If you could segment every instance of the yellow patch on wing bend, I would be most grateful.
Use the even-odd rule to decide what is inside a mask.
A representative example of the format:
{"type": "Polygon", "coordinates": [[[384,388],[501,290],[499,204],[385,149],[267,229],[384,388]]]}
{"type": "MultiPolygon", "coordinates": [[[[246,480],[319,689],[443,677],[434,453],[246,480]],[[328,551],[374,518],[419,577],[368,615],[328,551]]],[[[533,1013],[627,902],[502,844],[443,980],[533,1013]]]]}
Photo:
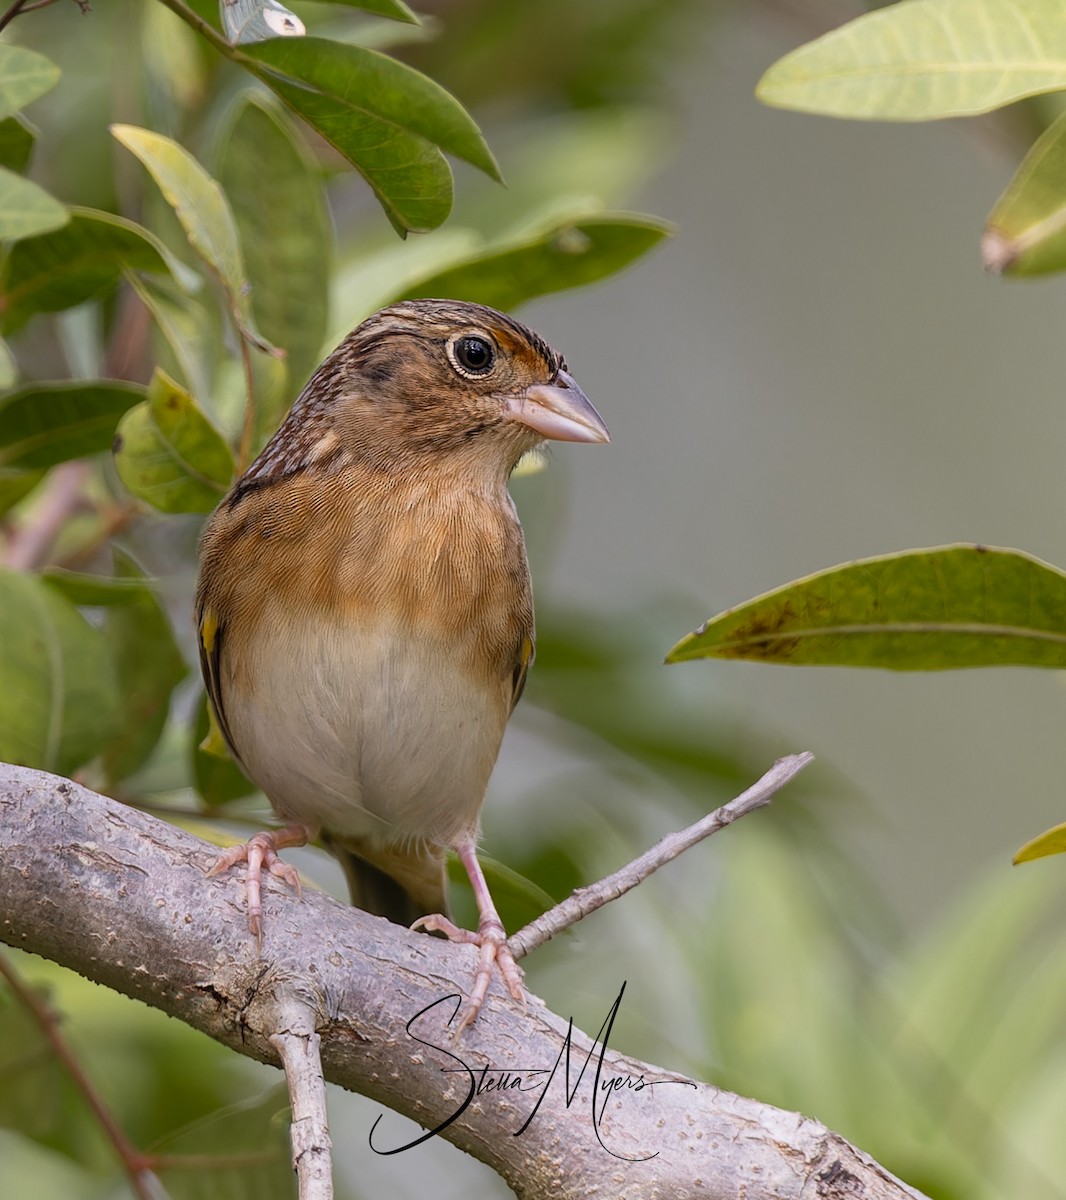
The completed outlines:
{"type": "Polygon", "coordinates": [[[213,651],[218,629],[218,618],[211,609],[205,609],[200,624],[200,640],[206,654],[211,655],[213,651]]]}

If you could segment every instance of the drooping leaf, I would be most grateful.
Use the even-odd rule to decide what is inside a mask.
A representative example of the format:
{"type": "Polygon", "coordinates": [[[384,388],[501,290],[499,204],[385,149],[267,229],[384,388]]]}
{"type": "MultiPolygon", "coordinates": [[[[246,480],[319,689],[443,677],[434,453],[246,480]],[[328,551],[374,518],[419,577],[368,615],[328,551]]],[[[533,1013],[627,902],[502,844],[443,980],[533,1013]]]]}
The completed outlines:
{"type": "Polygon", "coordinates": [[[116,729],[117,709],[114,674],[101,632],[90,625],[69,601],[34,576],[0,568],[0,680],[0,760],[66,775],[96,755],[116,729]]]}
{"type": "MultiPolygon", "coordinates": [[[[114,784],[128,777],[146,762],[159,739],[167,719],[172,691],[187,673],[187,666],[176,644],[171,623],[157,596],[143,587],[130,603],[109,607],[104,633],[115,668],[120,716],[120,730],[103,748],[103,764],[108,782],[114,784]]],[[[146,577],[128,556],[115,550],[116,582],[134,581],[144,585],[146,577]]]]}
{"type": "Polygon", "coordinates": [[[210,1180],[209,1192],[222,1200],[290,1200],[293,1193],[288,1100],[284,1086],[274,1086],[244,1102],[223,1107],[175,1132],[161,1143],[160,1150],[173,1165],[164,1162],[159,1172],[161,1189],[170,1200],[205,1200],[205,1178],[210,1180]],[[209,1172],[189,1170],[185,1163],[198,1160],[210,1163],[209,1172]]]}
{"type": "Polygon", "coordinates": [[[924,120],[983,113],[1029,96],[1066,87],[1066,27],[1059,4],[1031,0],[906,0],[861,16],[790,53],[771,66],[758,84],[757,95],[767,104],[837,117],[896,120],[924,120]]]}
{"type": "Polygon", "coordinates": [[[276,40],[249,47],[241,53],[255,65],[253,69],[272,87],[272,77],[283,77],[343,104],[354,119],[370,115],[415,134],[481,170],[491,178],[502,181],[498,165],[476,123],[458,101],[440,85],[418,71],[382,53],[351,44],[316,38],[276,40]]]}
{"type": "Polygon", "coordinates": [[[22,47],[0,42],[0,120],[11,116],[53,88],[60,78],[60,69],[43,55],[22,47]]]}
{"type": "Polygon", "coordinates": [[[982,239],[982,255],[987,268],[1008,275],[1032,275],[1066,269],[1066,117],[1065,113],[1051,124],[1030,149],[1008,187],[989,216],[982,239]]]}
{"type": "Polygon", "coordinates": [[[371,49],[314,38],[265,41],[238,51],[238,60],[276,92],[283,101],[333,145],[366,178],[393,224],[400,232],[429,230],[441,225],[452,208],[452,175],[441,149],[467,160],[494,178],[499,178],[498,168],[476,125],[455,98],[420,73],[371,49]]]}
{"type": "Polygon", "coordinates": [[[1049,829],[1024,844],[1015,854],[1012,861],[1015,865],[1066,852],[1066,823],[1062,823],[1049,829]]]}
{"type": "Polygon", "coordinates": [[[907,552],[848,563],[786,585],[716,617],[678,643],[668,655],[668,663],[713,656],[792,664],[882,667],[903,670],[936,670],[999,665],[1066,667],[1066,573],[1016,550],[960,545],[907,552]]]}
{"type": "Polygon", "coordinates": [[[654,247],[672,231],[668,223],[649,217],[627,214],[605,214],[598,217],[568,221],[518,243],[477,253],[457,264],[405,286],[393,299],[445,296],[472,301],[508,310],[540,295],[585,285],[617,272],[654,247]]]}
{"type": "Polygon", "coordinates": [[[40,579],[76,605],[91,607],[106,607],[131,604],[146,596],[153,597],[156,589],[152,580],[136,575],[111,577],[80,572],[53,566],[44,568],[40,573],[40,579]]]}
{"type": "Polygon", "coordinates": [[[19,174],[24,172],[29,163],[34,143],[34,133],[22,120],[13,116],[0,121],[0,166],[19,174]]]}
{"type": "Polygon", "coordinates": [[[0,272],[0,328],[9,332],[19,329],[35,313],[60,311],[75,306],[116,286],[125,270],[138,270],[164,274],[170,271],[170,253],[147,228],[107,212],[81,208],[70,208],[70,220],[60,229],[20,241],[12,250],[0,272]]]}
{"type": "Polygon", "coordinates": [[[61,226],[69,219],[68,210],[57,200],[36,184],[0,166],[0,240],[15,240],[36,235],[61,226]]]}
{"type": "Polygon", "coordinates": [[[28,470],[52,467],[61,462],[98,453],[110,448],[120,416],[147,394],[142,386],[123,382],[102,380],[86,382],[33,383],[0,398],[0,466],[28,470]]]}
{"type": "Polygon", "coordinates": [[[203,800],[212,808],[251,794],[256,788],[229,754],[220,732],[215,729],[219,742],[215,749],[209,750],[203,748],[213,729],[209,713],[207,699],[205,694],[201,699],[191,729],[189,750],[196,788],[203,800]]]}
{"type": "Polygon", "coordinates": [[[230,206],[221,188],[188,151],[171,139],[151,131],[128,125],[112,125],[112,135],[138,157],[149,171],[167,202],[173,209],[192,247],[215,276],[226,294],[234,318],[242,335],[256,342],[261,342],[252,322],[248,294],[249,290],[235,222],[230,206]]]}
{"type": "Polygon", "coordinates": [[[128,274],[127,279],[155,320],[158,328],[174,357],[176,367],[194,397],[209,397],[212,368],[219,355],[220,338],[217,323],[211,321],[203,306],[165,278],[144,275],[128,274]]]}
{"type": "Polygon", "coordinates": [[[300,386],[317,363],[328,328],[328,291],[332,253],[332,226],[321,177],[283,111],[257,92],[239,95],[219,152],[218,177],[233,205],[251,288],[251,303],[258,328],[272,344],[284,348],[291,386],[300,386]]]}
{"type": "Polygon", "coordinates": [[[215,507],[233,479],[234,461],[229,447],[189,394],[158,368],[150,384],[145,402],[130,410],[120,422],[115,440],[115,465],[121,480],[132,493],[164,512],[207,512],[215,507]]]}

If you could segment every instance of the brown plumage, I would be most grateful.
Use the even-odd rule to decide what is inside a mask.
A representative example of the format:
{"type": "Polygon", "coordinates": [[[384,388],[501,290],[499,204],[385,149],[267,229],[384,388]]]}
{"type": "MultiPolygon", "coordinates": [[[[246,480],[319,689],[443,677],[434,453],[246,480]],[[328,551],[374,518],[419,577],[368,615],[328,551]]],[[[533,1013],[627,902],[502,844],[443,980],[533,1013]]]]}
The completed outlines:
{"type": "Polygon", "coordinates": [[[606,442],[608,432],[557,356],[537,335],[503,313],[468,303],[428,299],[393,305],[361,324],[315,373],[281,427],[208,521],[202,538],[197,610],[203,672],[216,717],[231,750],[288,825],[221,856],[218,871],[247,858],[250,924],[261,931],[258,877],[262,865],[297,886],[295,872],[277,859],[277,850],[319,834],[344,865],[356,905],[406,923],[413,921],[482,947],[467,1020],[475,1018],[496,961],[512,994],[521,997],[520,976],[475,857],[480,808],[507,720],[522,690],[534,645],[533,609],[522,533],[506,485],[521,455],[545,438],[606,442]],[[481,917],[477,934],[457,930],[446,917],[444,855],[454,848],[470,875],[481,917]]]}

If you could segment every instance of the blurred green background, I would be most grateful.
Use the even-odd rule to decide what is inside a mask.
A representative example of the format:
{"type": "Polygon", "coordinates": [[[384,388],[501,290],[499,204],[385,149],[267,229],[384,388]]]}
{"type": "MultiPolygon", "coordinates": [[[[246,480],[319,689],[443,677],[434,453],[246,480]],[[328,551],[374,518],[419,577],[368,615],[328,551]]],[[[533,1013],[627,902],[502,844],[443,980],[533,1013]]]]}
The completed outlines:
{"type": "MultiPolygon", "coordinates": [[[[982,222],[1046,113],[1036,104],[973,121],[902,127],[835,122],[762,108],[753,97],[758,76],[787,50],[860,11],[850,4],[456,0],[422,5],[424,32],[356,17],[353,35],[405,57],[471,107],[510,185],[506,192],[460,165],[454,216],[439,232],[398,241],[358,177],[338,174],[329,187],[338,250],[327,326],[335,336],[475,232],[491,236],[602,203],[655,214],[677,224],[674,237],[627,271],[593,287],[534,300],[521,315],[559,349],[613,431],[610,449],[557,448],[548,468],[513,483],[530,546],[539,617],[538,660],[489,789],[484,849],[560,899],[741,790],[781,754],[810,748],[819,761],[772,806],[724,833],[528,960],[530,988],[585,1029],[597,1029],[623,980],[628,981],[615,1047],[825,1121],[937,1200],[1066,1197],[1063,882],[1059,861],[1011,869],[1016,846],[1064,817],[1060,764],[1066,693],[1058,673],[1006,669],[924,676],[712,662],[663,667],[668,648],[710,615],[780,583],[850,558],[965,539],[1015,547],[1066,565],[1061,473],[1063,347],[1059,281],[1002,282],[983,274],[977,247],[982,222]]],[[[45,53],[63,67],[63,83],[29,110],[41,130],[34,175],[65,201],[135,213],[183,254],[171,217],[106,130],[112,119],[155,125],[207,161],[241,77],[218,67],[159,6],[114,1],[83,18],[66,4],[20,18],[4,36],[45,53]]],[[[171,1196],[291,1195],[276,1073],[235,1060],[197,1035],[37,961],[17,960],[28,978],[46,985],[89,1069],[141,1148],[277,1150],[270,1166],[163,1172],[171,1196]]],[[[126,1195],[109,1151],[11,995],[0,989],[0,1193],[32,1197],[126,1195]]],[[[394,1158],[375,1158],[366,1143],[378,1106],[332,1090],[331,1119],[345,1194],[449,1197],[508,1194],[492,1173],[438,1140],[394,1158]]],[[[119,537],[142,567],[161,577],[179,645],[192,664],[191,596],[197,516],[140,516],[119,537]]],[[[13,343],[27,378],[90,373],[94,331],[111,318],[110,300],[30,324],[13,343]]],[[[189,676],[155,757],[118,792],[142,803],[193,806],[187,755],[199,681],[189,676]]],[[[322,853],[290,855],[311,876],[342,895],[340,873],[322,853]]],[[[312,31],[354,20],[333,4],[296,6],[312,31]]],[[[80,567],[111,569],[104,555],[80,567]]]]}

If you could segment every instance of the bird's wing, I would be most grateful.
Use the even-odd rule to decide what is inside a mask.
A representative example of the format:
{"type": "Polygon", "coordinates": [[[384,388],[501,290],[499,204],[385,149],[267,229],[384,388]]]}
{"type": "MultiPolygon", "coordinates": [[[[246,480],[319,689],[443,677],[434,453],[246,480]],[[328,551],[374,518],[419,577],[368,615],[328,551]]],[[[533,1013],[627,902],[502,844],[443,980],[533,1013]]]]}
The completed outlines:
{"type": "Polygon", "coordinates": [[[225,628],[211,608],[205,605],[198,612],[198,647],[201,669],[210,702],[219,728],[234,759],[240,764],[240,758],[229,727],[224,706],[221,681],[221,657],[225,628]]]}
{"type": "Polygon", "coordinates": [[[511,713],[517,705],[524,690],[529,670],[535,656],[535,645],[531,632],[524,635],[521,641],[515,663],[512,678],[512,688],[511,713]]]}

